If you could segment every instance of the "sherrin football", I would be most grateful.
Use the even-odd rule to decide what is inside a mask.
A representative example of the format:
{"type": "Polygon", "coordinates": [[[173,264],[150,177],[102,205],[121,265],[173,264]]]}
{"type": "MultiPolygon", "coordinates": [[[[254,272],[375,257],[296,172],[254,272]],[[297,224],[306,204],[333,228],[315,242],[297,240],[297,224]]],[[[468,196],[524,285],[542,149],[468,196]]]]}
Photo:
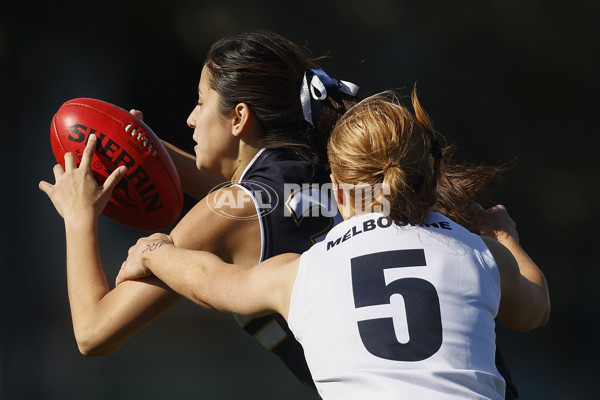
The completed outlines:
{"type": "Polygon", "coordinates": [[[95,134],[98,139],[92,163],[93,173],[98,183],[102,184],[112,172],[122,164],[128,167],[127,173],[115,188],[102,214],[118,222],[132,228],[147,231],[163,230],[174,224],[180,215],[183,207],[183,195],[181,183],[175,167],[166,149],[154,132],[141,120],[122,108],[98,99],[86,98],[77,98],[65,102],[58,110],[52,119],[50,131],[52,149],[57,161],[64,167],[64,155],[68,152],[73,152],[78,166],[80,162],[89,134],[95,134]]]}

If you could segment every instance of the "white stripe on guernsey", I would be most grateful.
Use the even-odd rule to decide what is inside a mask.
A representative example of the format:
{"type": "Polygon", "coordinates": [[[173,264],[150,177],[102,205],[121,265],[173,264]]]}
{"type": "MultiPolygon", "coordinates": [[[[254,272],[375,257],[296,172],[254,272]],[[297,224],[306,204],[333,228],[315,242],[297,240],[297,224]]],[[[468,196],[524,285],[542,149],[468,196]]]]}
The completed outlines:
{"type": "Polygon", "coordinates": [[[287,337],[286,333],[280,325],[274,320],[272,320],[263,327],[263,328],[253,335],[263,346],[270,350],[274,349],[278,345],[287,337]]]}
{"type": "Polygon", "coordinates": [[[240,183],[244,179],[247,172],[250,168],[251,167],[266,148],[261,148],[256,154],[246,167],[243,172],[239,179],[240,183]]]}
{"type": "Polygon", "coordinates": [[[259,261],[260,262],[264,261],[263,256],[264,258],[265,237],[263,221],[260,215],[261,211],[256,199],[251,191],[244,187],[238,184],[233,185],[240,188],[245,192],[246,192],[253,202],[256,210],[257,216],[258,221],[259,221],[261,237],[261,252],[260,256],[259,261]]]}

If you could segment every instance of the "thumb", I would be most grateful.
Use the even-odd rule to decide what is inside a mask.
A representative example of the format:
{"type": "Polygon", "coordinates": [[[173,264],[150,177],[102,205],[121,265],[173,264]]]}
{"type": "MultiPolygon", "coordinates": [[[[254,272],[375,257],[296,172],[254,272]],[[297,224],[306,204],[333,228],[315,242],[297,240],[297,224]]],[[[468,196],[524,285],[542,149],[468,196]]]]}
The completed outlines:
{"type": "Polygon", "coordinates": [[[118,285],[126,280],[123,273],[126,267],[126,265],[127,261],[124,261],[115,280],[115,286],[119,286],[118,285]]]}
{"type": "Polygon", "coordinates": [[[120,270],[115,280],[115,287],[119,285],[119,284],[123,282],[123,279],[121,275],[121,274],[120,270]]]}
{"type": "Polygon", "coordinates": [[[121,274],[121,273],[125,267],[125,263],[128,261],[123,261],[123,264],[121,264],[121,269],[119,269],[119,273],[118,273],[116,278],[115,279],[115,286],[119,286],[119,283],[123,282],[123,277],[121,274]]]}
{"type": "Polygon", "coordinates": [[[38,188],[42,191],[48,195],[49,195],[50,190],[53,188],[53,185],[45,181],[40,181],[38,185],[38,188]]]}

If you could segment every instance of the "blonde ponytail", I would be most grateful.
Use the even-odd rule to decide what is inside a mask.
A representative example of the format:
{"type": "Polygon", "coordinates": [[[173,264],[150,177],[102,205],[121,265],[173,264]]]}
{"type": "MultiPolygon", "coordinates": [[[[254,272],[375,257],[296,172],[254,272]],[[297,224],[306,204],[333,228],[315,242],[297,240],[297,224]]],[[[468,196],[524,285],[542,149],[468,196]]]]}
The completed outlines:
{"type": "MultiPolygon", "coordinates": [[[[369,97],[350,109],[335,126],[328,145],[328,154],[331,170],[340,182],[353,185],[365,185],[371,188],[371,196],[362,197],[362,204],[355,205],[357,213],[388,205],[387,216],[398,223],[421,224],[427,213],[435,206],[437,198],[437,184],[440,174],[440,159],[436,135],[429,118],[419,102],[415,91],[413,91],[412,102],[415,114],[400,104],[397,97],[391,92],[386,92],[369,97]]],[[[350,193],[356,198],[357,193],[350,193]]]]}

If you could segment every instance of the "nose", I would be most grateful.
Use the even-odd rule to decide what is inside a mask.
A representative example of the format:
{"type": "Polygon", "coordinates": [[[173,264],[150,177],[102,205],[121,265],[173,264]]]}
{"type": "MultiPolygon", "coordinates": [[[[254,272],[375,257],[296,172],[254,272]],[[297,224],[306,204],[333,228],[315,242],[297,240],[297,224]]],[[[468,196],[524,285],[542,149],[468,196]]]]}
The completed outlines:
{"type": "Polygon", "coordinates": [[[194,108],[187,118],[187,126],[193,129],[196,127],[195,124],[195,117],[194,115],[197,108],[198,107],[194,107],[194,108]]]}

